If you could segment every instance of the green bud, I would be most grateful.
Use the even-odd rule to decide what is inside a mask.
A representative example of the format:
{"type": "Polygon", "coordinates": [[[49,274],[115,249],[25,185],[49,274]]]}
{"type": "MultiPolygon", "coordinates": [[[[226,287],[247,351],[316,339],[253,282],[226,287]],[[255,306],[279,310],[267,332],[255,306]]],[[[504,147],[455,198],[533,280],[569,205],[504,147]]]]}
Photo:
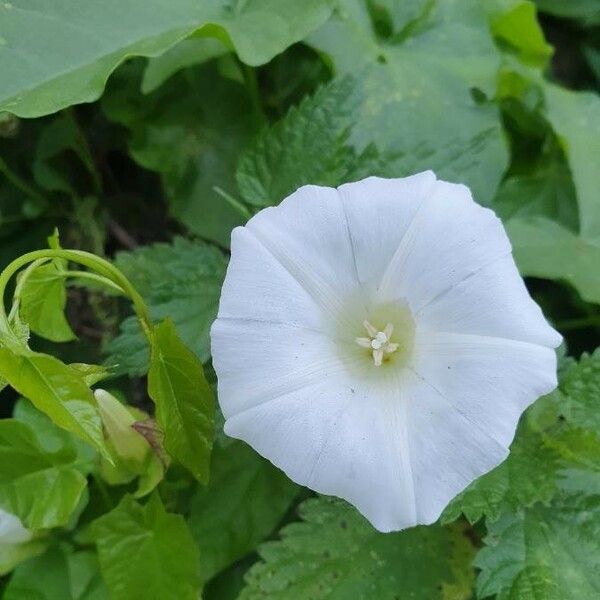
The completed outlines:
{"type": "Polygon", "coordinates": [[[97,389],[93,392],[97,401],[101,417],[108,440],[112,443],[116,453],[121,459],[138,463],[142,463],[150,450],[150,446],[146,439],[132,427],[136,420],[130,410],[104,389],[97,389]]]}

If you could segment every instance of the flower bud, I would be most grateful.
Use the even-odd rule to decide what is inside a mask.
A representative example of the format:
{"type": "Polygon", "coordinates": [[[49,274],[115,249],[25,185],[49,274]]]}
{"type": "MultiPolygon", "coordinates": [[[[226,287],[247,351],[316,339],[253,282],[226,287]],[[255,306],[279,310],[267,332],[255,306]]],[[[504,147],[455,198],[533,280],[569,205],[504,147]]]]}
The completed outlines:
{"type": "Polygon", "coordinates": [[[116,453],[121,459],[140,463],[144,461],[151,447],[144,437],[132,427],[136,420],[127,407],[117,400],[113,395],[102,389],[96,389],[94,393],[108,440],[112,443],[116,453]]]}

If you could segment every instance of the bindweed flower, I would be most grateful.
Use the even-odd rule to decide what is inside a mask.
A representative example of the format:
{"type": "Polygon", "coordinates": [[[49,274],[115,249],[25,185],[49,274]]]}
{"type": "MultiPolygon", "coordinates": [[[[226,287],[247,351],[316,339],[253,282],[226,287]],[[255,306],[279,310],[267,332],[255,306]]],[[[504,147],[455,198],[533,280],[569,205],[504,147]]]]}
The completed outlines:
{"type": "Polygon", "coordinates": [[[24,527],[22,523],[18,517],[0,508],[0,545],[11,545],[24,543],[30,541],[32,538],[32,533],[24,527]]]}
{"type": "Polygon", "coordinates": [[[370,178],[336,188],[303,186],[276,207],[263,210],[232,234],[231,259],[223,288],[218,317],[212,328],[212,349],[226,434],[245,441],[287,473],[292,480],[325,494],[337,495],[351,502],[382,532],[435,522],[448,502],[472,481],[506,458],[521,412],[537,398],[557,386],[555,348],[561,341],[528,293],[514,263],[506,233],[494,212],[475,204],[467,187],[437,180],[433,172],[426,172],[402,179],[370,178]]]}

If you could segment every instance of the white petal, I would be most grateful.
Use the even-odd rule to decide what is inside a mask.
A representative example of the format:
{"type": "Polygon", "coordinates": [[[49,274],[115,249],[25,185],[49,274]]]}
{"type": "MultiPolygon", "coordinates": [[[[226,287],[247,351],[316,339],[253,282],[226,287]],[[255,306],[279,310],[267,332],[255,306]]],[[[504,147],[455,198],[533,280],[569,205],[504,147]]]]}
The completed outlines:
{"type": "MultiPolygon", "coordinates": [[[[213,325],[211,336],[214,368],[219,375],[218,382],[219,402],[225,417],[229,417],[261,403],[269,401],[293,390],[299,390],[322,377],[331,377],[350,368],[351,360],[345,362],[340,355],[336,342],[319,332],[286,324],[268,324],[252,321],[243,321],[218,318],[213,325]]],[[[307,393],[307,403],[311,399],[307,393]]]]}
{"type": "Polygon", "coordinates": [[[556,387],[556,354],[551,348],[513,340],[461,334],[450,334],[427,332],[418,329],[415,342],[415,354],[412,367],[414,371],[479,429],[505,446],[510,446],[521,413],[540,396],[550,392],[556,387]]]}
{"type": "Polygon", "coordinates": [[[379,289],[381,301],[389,301],[399,298],[406,298],[413,312],[417,312],[441,294],[474,273],[511,252],[511,247],[501,222],[491,210],[483,208],[474,202],[466,186],[437,181],[428,197],[421,204],[382,276],[379,289]]]}
{"type": "Polygon", "coordinates": [[[325,315],[314,299],[296,280],[292,274],[281,265],[245,227],[239,227],[233,230],[231,242],[231,257],[221,295],[219,310],[219,317],[268,322],[278,322],[295,324],[317,329],[322,328],[325,315]]]}
{"type": "Polygon", "coordinates": [[[399,530],[416,524],[416,517],[412,479],[407,454],[407,438],[403,429],[401,435],[394,429],[399,419],[393,415],[402,409],[397,396],[395,405],[384,397],[375,398],[369,388],[353,387],[343,375],[321,377],[306,388],[283,395],[277,399],[237,414],[226,421],[225,432],[230,436],[242,439],[280,468],[293,480],[318,492],[338,496],[349,501],[381,531],[399,530]]]}
{"type": "Polygon", "coordinates": [[[356,257],[356,264],[361,283],[378,282],[418,208],[435,183],[435,175],[431,170],[408,177],[397,179],[385,179],[377,177],[370,177],[358,182],[345,184],[338,188],[344,207],[347,218],[356,257]]]}
{"type": "Polygon", "coordinates": [[[334,318],[346,310],[345,298],[357,292],[358,281],[353,250],[340,197],[335,189],[311,185],[302,187],[282,201],[279,206],[266,208],[249,220],[246,227],[261,243],[294,277],[309,294],[334,318]]]}
{"type": "Polygon", "coordinates": [[[507,449],[485,433],[464,415],[460,413],[429,385],[414,376],[405,382],[405,393],[410,399],[408,415],[409,446],[414,485],[418,523],[427,524],[435,522],[447,504],[470,483],[502,462],[508,454],[507,449]]]}
{"type": "Polygon", "coordinates": [[[517,269],[512,256],[506,256],[483,268],[439,296],[415,315],[416,320],[428,328],[446,332],[466,333],[487,336],[513,339],[556,348],[561,342],[562,336],[547,323],[540,308],[531,298],[517,269]]]}

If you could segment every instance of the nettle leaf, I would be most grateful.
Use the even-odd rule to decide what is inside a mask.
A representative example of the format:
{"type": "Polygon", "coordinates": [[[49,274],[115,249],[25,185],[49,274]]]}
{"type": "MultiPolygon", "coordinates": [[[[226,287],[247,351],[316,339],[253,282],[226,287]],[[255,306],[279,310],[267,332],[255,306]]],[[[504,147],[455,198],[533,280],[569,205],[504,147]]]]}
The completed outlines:
{"type": "Polygon", "coordinates": [[[129,149],[135,161],[146,168],[160,173],[172,216],[179,220],[193,233],[228,247],[231,229],[245,221],[245,217],[236,206],[227,201],[215,188],[233,197],[236,192],[233,176],[235,165],[239,155],[256,129],[251,101],[243,83],[221,76],[217,64],[211,63],[195,69],[189,69],[170,80],[169,84],[146,96],[139,94],[139,77],[129,69],[119,70],[111,83],[102,104],[108,117],[126,126],[130,130],[129,149]]]}
{"type": "MultiPolygon", "coordinates": [[[[210,357],[210,327],[217,314],[219,298],[227,264],[225,256],[217,248],[176,237],[172,244],[157,244],[117,254],[116,264],[135,286],[147,302],[153,319],[159,321],[167,317],[171,317],[183,342],[204,362],[210,357]]],[[[149,354],[147,343],[134,316],[123,320],[120,334],[105,346],[108,354],[107,363],[117,365],[116,371],[136,375],[144,374],[148,370],[149,354]]]]}
{"type": "Polygon", "coordinates": [[[321,24],[330,15],[332,2],[325,0],[309,0],[299,3],[294,0],[264,0],[241,4],[225,0],[209,0],[199,3],[193,0],[152,1],[151,5],[145,0],[133,0],[124,4],[116,0],[108,0],[100,4],[87,1],[78,3],[76,12],[70,0],[59,0],[51,3],[35,0],[28,4],[26,10],[17,4],[3,3],[0,7],[0,61],[3,67],[0,77],[0,111],[9,111],[22,117],[34,117],[54,112],[71,104],[93,101],[101,95],[107,76],[129,56],[157,56],[194,32],[226,40],[236,50],[243,61],[253,65],[263,64],[321,24]]]}
{"type": "Polygon", "coordinates": [[[239,189],[245,201],[257,207],[275,205],[286,196],[305,184],[336,186],[345,181],[359,179],[365,176],[385,172],[383,160],[378,164],[379,155],[367,152],[359,156],[349,143],[354,111],[358,110],[358,99],[355,93],[357,82],[348,75],[323,86],[311,97],[307,98],[297,107],[291,109],[285,118],[272,127],[263,131],[243,155],[239,162],[236,177],[239,189]]]}
{"type": "Polygon", "coordinates": [[[5,348],[0,348],[0,375],[19,393],[27,398],[41,411],[49,416],[55,424],[69,431],[104,453],[105,449],[101,421],[93,394],[80,373],[50,355],[24,350],[19,355],[5,348]]]}
{"type": "Polygon", "coordinates": [[[22,318],[26,321],[33,332],[51,341],[58,342],[66,342],[76,338],[65,316],[65,310],[67,299],[64,277],[53,262],[36,268],[28,277],[22,291],[20,306],[22,318]]]}
{"type": "Polygon", "coordinates": [[[398,34],[382,41],[376,34],[365,3],[360,0],[345,0],[339,10],[323,26],[308,37],[307,42],[330,58],[337,73],[360,73],[361,82],[357,89],[360,107],[354,114],[350,142],[359,152],[372,143],[386,156],[392,157],[387,167],[398,177],[431,168],[443,179],[467,183],[480,203],[490,203],[508,163],[508,155],[496,106],[484,99],[494,96],[496,75],[500,65],[500,55],[491,37],[486,14],[480,4],[459,2],[418,3],[419,12],[398,34]]]}
{"type": "Polygon", "coordinates": [[[261,457],[244,443],[236,441],[223,447],[217,445],[212,453],[210,482],[206,488],[199,488],[191,501],[189,527],[199,547],[202,558],[201,570],[203,581],[207,581],[221,571],[250,552],[274,530],[301,489],[269,462],[261,457]]]}
{"type": "Polygon", "coordinates": [[[200,587],[198,568],[200,557],[196,546],[184,520],[181,515],[167,513],[159,497],[155,493],[143,507],[129,496],[125,496],[118,506],[92,523],[91,528],[92,537],[97,547],[103,577],[113,600],[129,600],[133,598],[175,598],[182,600],[197,600],[200,587]]]}
{"type": "Polygon", "coordinates": [[[26,599],[45,600],[109,600],[108,592],[100,574],[97,556],[91,551],[73,551],[67,544],[51,546],[46,553],[22,564],[15,570],[4,592],[3,600],[22,600],[26,599]]]}
{"type": "Polygon", "coordinates": [[[488,535],[485,539],[486,546],[478,553],[474,563],[481,571],[477,580],[478,597],[483,598],[497,594],[498,600],[519,600],[527,598],[578,600],[585,598],[597,598],[600,594],[600,572],[598,568],[598,557],[600,553],[600,496],[565,495],[558,498],[549,506],[539,505],[511,514],[506,514],[497,521],[488,525],[488,535]]]}
{"type": "Polygon", "coordinates": [[[251,568],[247,575],[247,585],[240,596],[241,600],[249,600],[267,597],[276,600],[304,598],[334,600],[352,598],[377,598],[383,600],[405,597],[428,599],[446,598],[465,599],[471,596],[473,573],[470,563],[473,551],[471,544],[459,529],[436,525],[415,527],[399,533],[382,534],[373,529],[350,505],[334,499],[322,497],[309,500],[301,505],[300,512],[304,522],[290,524],[282,529],[280,541],[266,543],[260,547],[259,552],[264,561],[251,568]]]}
{"type": "Polygon", "coordinates": [[[77,459],[76,453],[65,449],[51,453],[42,448],[37,441],[32,429],[24,423],[11,419],[2,419],[0,423],[0,506],[5,510],[17,515],[29,529],[50,528],[65,525],[78,506],[86,484],[86,479],[75,464],[77,459]]]}
{"type": "Polygon", "coordinates": [[[201,363],[191,351],[183,343],[178,336],[173,323],[169,318],[154,328],[150,365],[148,376],[148,392],[156,406],[156,419],[164,435],[164,446],[168,453],[190,471],[199,480],[206,483],[209,475],[211,450],[214,433],[214,414],[215,410],[213,394],[205,378],[201,363]]]}

